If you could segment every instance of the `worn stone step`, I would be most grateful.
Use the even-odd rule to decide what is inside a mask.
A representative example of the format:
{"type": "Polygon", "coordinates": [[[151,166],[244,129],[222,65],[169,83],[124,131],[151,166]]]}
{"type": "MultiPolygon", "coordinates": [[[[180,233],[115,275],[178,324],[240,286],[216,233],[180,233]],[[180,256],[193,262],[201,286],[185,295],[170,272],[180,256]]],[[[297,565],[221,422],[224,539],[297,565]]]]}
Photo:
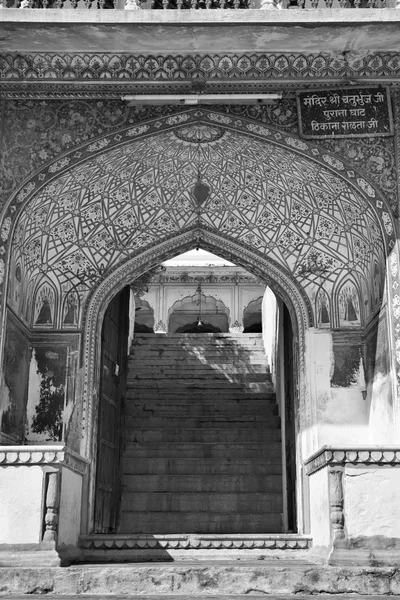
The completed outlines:
{"type": "MultiPolygon", "coordinates": [[[[14,600],[21,598],[25,600],[40,595],[52,600],[63,598],[67,600],[161,600],[244,600],[262,596],[268,600],[385,600],[399,600],[400,588],[398,575],[393,568],[383,568],[379,566],[335,566],[314,563],[311,556],[304,556],[303,551],[288,551],[288,553],[272,550],[277,556],[263,556],[263,551],[252,547],[250,538],[248,545],[251,549],[243,551],[241,560],[237,560],[237,555],[231,558],[234,549],[229,549],[227,555],[224,547],[205,551],[214,557],[196,562],[184,558],[190,554],[187,549],[180,550],[180,559],[174,548],[161,549],[167,562],[163,563],[149,561],[133,565],[116,564],[112,554],[118,554],[118,550],[110,550],[106,559],[113,560],[115,564],[85,564],[66,567],[34,566],[1,568],[0,581],[1,592],[5,597],[12,596],[14,600]],[[223,553],[225,560],[217,559],[223,553]]],[[[101,549],[93,554],[92,561],[101,560],[108,550],[101,549]]],[[[106,547],[113,545],[108,541],[106,547]]],[[[147,556],[152,556],[149,549],[147,556]]]]}
{"type": "Polygon", "coordinates": [[[272,429],[265,429],[245,428],[239,429],[209,428],[205,429],[189,428],[183,429],[165,428],[159,429],[149,429],[144,431],[139,429],[126,430],[126,440],[129,442],[154,443],[163,442],[177,442],[190,443],[194,442],[215,443],[226,443],[255,442],[262,443],[266,442],[279,441],[281,435],[280,430],[272,429]]]}
{"type": "Polygon", "coordinates": [[[130,475],[125,471],[123,490],[124,495],[131,493],[143,492],[154,493],[155,497],[163,492],[184,494],[188,492],[205,493],[243,494],[272,493],[282,493],[282,475],[258,475],[252,472],[250,463],[247,475],[226,475],[218,474],[178,475],[174,474],[168,475],[130,475]]]}
{"type": "Polygon", "coordinates": [[[167,492],[163,491],[153,492],[132,492],[124,490],[122,502],[122,512],[129,512],[167,512],[183,512],[210,513],[214,514],[231,512],[236,514],[245,512],[258,513],[282,512],[282,493],[277,492],[269,493],[240,493],[206,492],[196,491],[192,492],[176,491],[167,492]]]}
{"type": "Polygon", "coordinates": [[[190,417],[203,416],[224,416],[233,418],[237,415],[255,415],[259,417],[265,416],[266,418],[278,414],[278,406],[274,403],[270,402],[258,401],[253,402],[248,400],[240,402],[233,401],[217,402],[174,402],[172,399],[166,403],[164,397],[161,401],[153,400],[135,400],[132,398],[127,402],[126,409],[128,415],[140,417],[151,413],[155,415],[177,416],[182,417],[186,415],[190,417]]]}
{"type": "Polygon", "coordinates": [[[155,445],[127,441],[124,457],[128,459],[149,458],[179,458],[183,457],[198,460],[202,458],[217,459],[232,459],[265,458],[265,460],[280,460],[282,452],[280,441],[265,442],[261,445],[258,443],[244,442],[216,443],[194,442],[184,443],[186,442],[160,442],[155,445]]]}
{"type": "Polygon", "coordinates": [[[254,372],[242,373],[233,372],[231,373],[225,373],[221,371],[210,371],[197,369],[187,370],[162,369],[152,371],[148,370],[138,371],[130,371],[127,377],[126,384],[131,385],[138,381],[152,381],[161,380],[166,383],[171,380],[176,381],[187,381],[192,382],[203,381],[207,387],[213,387],[214,382],[221,381],[225,382],[229,385],[233,383],[244,384],[246,385],[251,382],[269,382],[268,376],[264,373],[252,373],[254,372]]]}
{"type": "Polygon", "coordinates": [[[145,357],[152,359],[168,360],[173,359],[181,361],[189,360],[201,362],[208,360],[215,362],[221,361],[221,363],[248,364],[254,359],[262,362],[266,362],[267,357],[263,349],[259,348],[210,346],[206,347],[192,346],[170,346],[163,348],[154,344],[154,346],[142,346],[133,347],[128,358],[128,362],[132,363],[145,357]]]}
{"type": "Polygon", "coordinates": [[[158,416],[148,413],[147,416],[137,417],[126,414],[125,421],[128,428],[142,429],[144,431],[155,428],[180,429],[199,429],[203,430],[213,428],[222,428],[226,430],[240,429],[240,430],[248,428],[265,430],[266,431],[280,429],[280,418],[275,416],[265,417],[258,415],[239,415],[232,417],[206,416],[204,417],[199,416],[191,418],[187,416],[158,416]]]}
{"type": "Polygon", "coordinates": [[[205,474],[221,476],[232,475],[236,476],[253,474],[254,476],[271,475],[280,475],[282,470],[281,456],[266,456],[262,458],[219,458],[221,459],[199,457],[191,458],[169,458],[159,457],[149,458],[135,457],[135,452],[131,448],[129,457],[126,453],[123,462],[123,468],[125,476],[134,475],[165,475],[169,474],[180,475],[201,475],[205,474]]]}
{"type": "Polygon", "coordinates": [[[139,393],[137,389],[133,390],[128,388],[126,394],[127,398],[137,401],[155,400],[159,402],[161,398],[163,404],[172,401],[175,403],[192,404],[197,404],[200,400],[202,404],[206,403],[219,405],[233,403],[238,405],[242,402],[248,404],[259,401],[267,403],[276,403],[276,394],[273,392],[255,392],[251,390],[231,390],[220,388],[215,391],[203,388],[196,390],[196,392],[180,388],[171,387],[163,390],[158,388],[149,389],[145,387],[139,393]]]}
{"type": "Polygon", "coordinates": [[[220,353],[214,357],[219,360],[212,361],[214,354],[209,357],[190,355],[182,353],[171,352],[171,356],[163,354],[161,357],[153,351],[148,353],[141,352],[134,356],[129,354],[128,359],[128,364],[129,368],[134,367],[137,365],[143,366],[154,367],[167,364],[173,364],[179,366],[190,368],[192,365],[197,367],[199,363],[209,368],[215,369],[230,367],[238,368],[261,367],[268,370],[269,364],[266,356],[252,353],[251,356],[251,365],[247,365],[247,361],[243,361],[238,358],[226,357],[220,353]]]}
{"type": "Polygon", "coordinates": [[[282,518],[280,512],[266,514],[245,512],[246,513],[212,513],[186,512],[179,511],[174,513],[170,511],[167,515],[163,512],[122,512],[119,533],[140,533],[153,534],[162,533],[198,533],[213,534],[236,533],[256,533],[263,531],[270,533],[280,533],[282,529],[282,518]]]}
{"type": "Polygon", "coordinates": [[[270,382],[252,382],[250,381],[241,383],[233,382],[229,382],[226,380],[213,380],[211,384],[207,385],[207,380],[199,379],[194,377],[191,379],[173,379],[169,380],[165,379],[157,380],[151,379],[140,381],[141,380],[130,379],[128,374],[127,387],[131,389],[140,389],[144,387],[147,389],[176,389],[178,386],[181,390],[204,389],[217,389],[221,388],[225,390],[228,388],[233,391],[247,391],[262,392],[272,391],[270,382]]]}
{"type": "Polygon", "coordinates": [[[245,409],[237,410],[233,409],[216,410],[208,409],[200,405],[196,410],[186,406],[159,405],[155,403],[150,403],[144,406],[142,405],[138,406],[127,403],[126,416],[132,419],[149,419],[153,418],[177,420],[180,422],[190,420],[201,423],[203,427],[206,422],[211,423],[216,421],[229,423],[242,422],[252,423],[257,422],[267,423],[277,419],[276,426],[280,427],[280,419],[277,414],[277,406],[271,405],[257,410],[245,409]]]}

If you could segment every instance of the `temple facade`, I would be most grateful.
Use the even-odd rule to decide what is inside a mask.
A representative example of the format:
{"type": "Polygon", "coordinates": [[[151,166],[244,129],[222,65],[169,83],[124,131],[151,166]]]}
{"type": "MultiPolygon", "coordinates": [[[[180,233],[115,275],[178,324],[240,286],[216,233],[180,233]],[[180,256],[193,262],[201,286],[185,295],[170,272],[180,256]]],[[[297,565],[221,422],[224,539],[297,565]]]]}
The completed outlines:
{"type": "MultiPolygon", "coordinates": [[[[400,276],[399,235],[400,95],[399,14],[394,4],[378,0],[317,1],[177,0],[99,0],[0,0],[0,124],[1,128],[0,309],[2,322],[0,349],[0,567],[6,593],[28,593],[40,565],[49,566],[52,590],[62,593],[63,566],[96,563],[123,562],[220,560],[287,559],[317,565],[318,578],[304,571],[302,582],[277,583],[276,577],[259,579],[256,589],[319,592],[400,593],[388,571],[400,565],[400,276]],[[229,264],[168,266],[168,261],[196,248],[214,254],[229,264]],[[11,568],[31,568],[26,579],[7,581],[11,568]],[[351,582],[338,587],[337,574],[346,564],[351,582]],[[379,588],[365,574],[365,566],[379,574],[379,588]]],[[[230,583],[215,583],[217,593],[244,593],[252,587],[238,567],[230,583]]],[[[125,593],[123,587],[104,583],[101,592],[125,593]]],[[[143,594],[138,574],[138,578],[131,589],[143,594]]],[[[147,581],[146,594],[159,593],[147,581]]],[[[69,593],[83,592],[75,582],[69,593]]]]}

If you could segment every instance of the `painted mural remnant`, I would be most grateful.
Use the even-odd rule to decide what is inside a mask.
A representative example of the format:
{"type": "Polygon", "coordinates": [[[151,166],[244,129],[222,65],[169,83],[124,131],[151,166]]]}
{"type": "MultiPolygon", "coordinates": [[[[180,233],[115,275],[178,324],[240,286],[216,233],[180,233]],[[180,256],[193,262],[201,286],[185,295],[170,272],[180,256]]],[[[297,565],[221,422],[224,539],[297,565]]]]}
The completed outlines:
{"type": "Polygon", "coordinates": [[[43,346],[33,347],[29,380],[29,391],[27,411],[26,437],[28,441],[61,441],[63,434],[63,416],[67,371],[67,349],[63,347],[43,346]]]}
{"type": "Polygon", "coordinates": [[[4,368],[4,389],[2,389],[1,398],[0,409],[1,431],[11,438],[15,443],[23,442],[25,420],[30,354],[30,345],[28,340],[14,325],[10,319],[7,326],[4,368]]]}
{"type": "Polygon", "coordinates": [[[36,296],[34,307],[34,326],[52,326],[54,317],[55,307],[55,293],[52,287],[47,284],[43,284],[38,290],[36,296]]]}
{"type": "Polygon", "coordinates": [[[343,344],[339,345],[334,345],[334,369],[331,380],[331,387],[341,387],[345,388],[362,384],[365,382],[360,380],[364,379],[364,370],[362,364],[361,355],[362,347],[358,345],[348,345],[343,344]]]}
{"type": "Polygon", "coordinates": [[[316,303],[316,319],[318,327],[330,327],[330,304],[328,295],[325,290],[321,288],[317,294],[316,303]]]}
{"type": "Polygon", "coordinates": [[[344,327],[359,327],[361,322],[360,317],[360,307],[359,296],[355,286],[352,282],[347,282],[341,289],[339,295],[339,326],[344,327]]]}
{"type": "Polygon", "coordinates": [[[67,295],[64,303],[63,324],[64,327],[75,327],[78,325],[79,309],[79,297],[76,291],[70,291],[67,295]]]}

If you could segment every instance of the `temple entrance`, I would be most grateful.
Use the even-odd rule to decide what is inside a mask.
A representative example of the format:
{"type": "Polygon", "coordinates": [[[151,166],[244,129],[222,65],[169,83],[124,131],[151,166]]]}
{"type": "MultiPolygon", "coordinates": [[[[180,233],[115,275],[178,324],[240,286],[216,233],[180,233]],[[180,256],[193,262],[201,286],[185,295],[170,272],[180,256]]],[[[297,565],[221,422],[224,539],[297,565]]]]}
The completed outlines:
{"type": "MultiPolygon", "coordinates": [[[[173,266],[151,280],[141,298],[123,291],[114,298],[106,311],[102,336],[102,381],[101,381],[95,533],[157,535],[192,534],[276,534],[296,530],[293,337],[289,313],[281,301],[277,301],[271,290],[240,267],[215,267],[206,273],[201,295],[186,296],[187,300],[164,306],[170,317],[169,333],[138,332],[135,316],[131,348],[127,349],[128,328],[127,314],[135,315],[138,305],[153,315],[153,298],[175,298],[171,283],[166,290],[165,282],[177,278],[173,266]],[[204,315],[217,305],[223,315],[241,313],[241,323],[227,321],[225,334],[208,324],[204,315]],[[263,323],[263,332],[244,332],[243,323],[250,313],[263,323]],[[197,315],[193,324],[177,328],[172,325],[177,305],[179,318],[190,320],[191,313],[197,315]],[[129,352],[126,372],[122,355],[129,352]],[[189,306],[189,319],[181,307],[189,306]]],[[[187,263],[183,282],[176,282],[182,296],[200,277],[193,265],[187,263]]]]}

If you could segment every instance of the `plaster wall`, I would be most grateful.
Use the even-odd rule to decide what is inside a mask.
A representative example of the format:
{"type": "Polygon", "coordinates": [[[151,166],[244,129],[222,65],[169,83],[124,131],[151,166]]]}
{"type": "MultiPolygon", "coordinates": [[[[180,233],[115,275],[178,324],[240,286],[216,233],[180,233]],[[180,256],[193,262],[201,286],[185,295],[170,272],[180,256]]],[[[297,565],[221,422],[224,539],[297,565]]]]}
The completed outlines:
{"type": "Polygon", "coordinates": [[[276,384],[276,338],[277,316],[277,304],[275,295],[270,288],[266,288],[263,298],[262,305],[262,317],[263,333],[262,331],[265,352],[271,369],[271,373],[274,384],[276,384]]]}
{"type": "Polygon", "coordinates": [[[39,543],[42,524],[42,506],[43,484],[44,480],[42,468],[38,466],[9,466],[0,468],[0,544],[39,543]]]}
{"type": "Polygon", "coordinates": [[[61,491],[59,515],[58,542],[59,546],[69,545],[76,546],[78,541],[78,537],[80,533],[81,519],[81,513],[80,508],[82,500],[82,490],[83,482],[82,475],[76,473],[65,467],[62,468],[61,491]]]}
{"type": "Polygon", "coordinates": [[[365,399],[365,382],[361,359],[357,351],[357,358],[355,368],[350,377],[347,371],[348,365],[342,348],[335,349],[332,340],[332,333],[328,331],[312,329],[308,332],[308,349],[310,381],[311,409],[313,414],[314,434],[312,452],[324,445],[341,445],[364,444],[369,434],[368,430],[369,424],[368,405],[365,399]],[[340,378],[337,374],[340,370],[344,371],[340,378]]]}
{"type": "Polygon", "coordinates": [[[330,516],[329,493],[329,473],[328,468],[323,468],[310,475],[309,480],[309,499],[310,521],[310,532],[313,539],[313,547],[315,551],[322,548],[328,548],[330,545],[331,533],[330,516]]]}
{"type": "Polygon", "coordinates": [[[364,546],[370,544],[376,548],[395,543],[400,544],[400,466],[356,466],[346,465],[344,478],[345,516],[345,525],[348,539],[354,543],[362,541],[364,546]]]}

